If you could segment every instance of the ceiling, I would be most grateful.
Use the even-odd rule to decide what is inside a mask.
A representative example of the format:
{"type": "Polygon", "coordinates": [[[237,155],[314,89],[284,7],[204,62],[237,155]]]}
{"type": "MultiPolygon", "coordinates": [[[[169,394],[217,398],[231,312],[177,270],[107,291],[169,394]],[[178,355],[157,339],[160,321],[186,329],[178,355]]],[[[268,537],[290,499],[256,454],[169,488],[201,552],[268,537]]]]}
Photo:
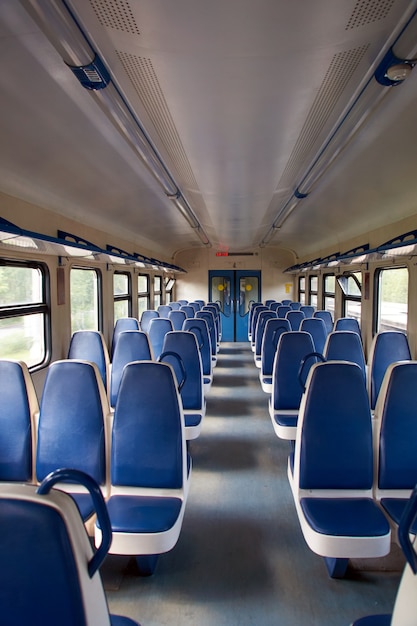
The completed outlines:
{"type": "Polygon", "coordinates": [[[0,96],[1,114],[0,190],[132,241],[139,253],[141,246],[172,258],[178,250],[206,245],[237,252],[268,245],[292,250],[300,257],[328,247],[338,250],[338,243],[415,214],[417,191],[417,126],[416,122],[417,70],[401,85],[381,86],[373,76],[390,46],[399,59],[417,58],[417,1],[395,0],[247,0],[67,0],[73,26],[102,61],[111,81],[100,93],[84,89],[63,60],[62,34],[32,18],[36,0],[2,0],[0,7],[0,96]],[[111,89],[123,104],[174,187],[169,194],[144,163],[132,138],[119,130],[106,106],[111,89]],[[176,195],[183,207],[182,211],[169,195],[176,195]]]}

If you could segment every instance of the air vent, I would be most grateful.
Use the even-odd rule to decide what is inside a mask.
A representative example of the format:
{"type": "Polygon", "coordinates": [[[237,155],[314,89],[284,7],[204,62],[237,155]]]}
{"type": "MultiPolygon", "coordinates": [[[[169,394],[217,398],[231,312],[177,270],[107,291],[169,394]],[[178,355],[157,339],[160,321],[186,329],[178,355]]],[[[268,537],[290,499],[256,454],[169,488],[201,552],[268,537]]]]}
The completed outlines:
{"type": "Polygon", "coordinates": [[[197,191],[197,184],[183,146],[173,120],[150,58],[139,57],[125,52],[116,51],[119,58],[133,86],[156,130],[179,174],[186,186],[197,191]]]}
{"type": "Polygon", "coordinates": [[[314,102],[307,117],[276,190],[287,188],[293,188],[300,171],[306,165],[305,161],[311,153],[316,143],[319,139],[323,140],[322,132],[331,118],[339,99],[363,58],[369,46],[365,45],[360,47],[338,53],[333,57],[314,102]]]}
{"type": "Polygon", "coordinates": [[[90,0],[90,3],[99,21],[102,26],[135,35],[141,35],[137,25],[131,8],[129,4],[126,0],[90,0]]]}
{"type": "Polygon", "coordinates": [[[386,18],[392,7],[395,4],[395,0],[358,0],[350,18],[344,30],[349,30],[362,27],[371,23],[373,23],[386,18]]]}

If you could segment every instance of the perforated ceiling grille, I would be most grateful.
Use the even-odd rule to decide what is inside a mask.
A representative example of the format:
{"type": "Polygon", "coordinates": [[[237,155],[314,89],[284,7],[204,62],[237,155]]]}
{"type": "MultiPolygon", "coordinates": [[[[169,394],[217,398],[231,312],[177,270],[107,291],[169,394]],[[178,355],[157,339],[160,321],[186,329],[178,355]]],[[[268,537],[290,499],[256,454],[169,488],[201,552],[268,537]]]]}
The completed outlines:
{"type": "Polygon", "coordinates": [[[136,35],[140,35],[140,32],[136,23],[133,13],[129,4],[126,0],[90,0],[91,5],[101,25],[110,28],[136,35]]]}
{"type": "Polygon", "coordinates": [[[157,132],[183,181],[189,187],[197,189],[197,184],[187,157],[171,115],[156,74],[150,59],[136,56],[125,52],[116,51],[119,58],[157,132]]]}
{"type": "Polygon", "coordinates": [[[395,2],[395,0],[358,0],[350,18],[344,30],[348,30],[360,27],[386,18],[388,14],[395,2]]]}
{"type": "MultiPolygon", "coordinates": [[[[340,97],[364,56],[369,46],[368,44],[363,46],[339,53],[334,56],[331,62],[295,145],[279,183],[277,189],[293,187],[300,170],[305,165],[305,161],[315,146],[315,144],[319,139],[323,141],[324,137],[320,137],[325,125],[330,119],[340,97]]],[[[316,150],[320,147],[316,145],[316,150]]]]}

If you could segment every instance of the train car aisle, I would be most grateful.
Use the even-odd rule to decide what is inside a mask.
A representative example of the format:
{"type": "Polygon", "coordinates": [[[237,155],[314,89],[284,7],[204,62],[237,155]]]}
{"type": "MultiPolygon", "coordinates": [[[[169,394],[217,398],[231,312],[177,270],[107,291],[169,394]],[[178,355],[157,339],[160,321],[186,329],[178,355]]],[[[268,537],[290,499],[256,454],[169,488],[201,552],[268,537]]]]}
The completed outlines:
{"type": "Polygon", "coordinates": [[[398,567],[393,572],[350,569],[345,580],[330,580],[321,558],[313,554],[304,542],[298,523],[286,473],[288,444],[275,436],[268,413],[268,396],[261,389],[257,369],[248,343],[224,343],[221,348],[212,386],[207,398],[207,412],[200,437],[191,442],[190,449],[193,460],[191,487],[182,531],[178,544],[171,552],[161,556],[155,574],[148,578],[140,578],[125,557],[109,557],[102,573],[111,611],[132,617],[145,626],[180,625],[189,626],[297,626],[346,626],[362,614],[391,612],[400,575],[398,567]]]}

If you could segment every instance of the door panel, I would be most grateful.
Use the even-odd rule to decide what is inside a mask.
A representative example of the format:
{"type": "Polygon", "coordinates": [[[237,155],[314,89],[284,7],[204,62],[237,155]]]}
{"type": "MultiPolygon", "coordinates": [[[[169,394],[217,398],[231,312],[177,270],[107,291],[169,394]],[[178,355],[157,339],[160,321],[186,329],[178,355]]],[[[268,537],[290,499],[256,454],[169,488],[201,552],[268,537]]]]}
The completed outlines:
{"type": "Polygon", "coordinates": [[[218,302],[221,310],[222,330],[222,341],[248,341],[248,318],[249,308],[251,303],[260,300],[261,294],[261,272],[257,270],[256,271],[242,270],[213,270],[209,272],[209,300],[218,302]]]}

